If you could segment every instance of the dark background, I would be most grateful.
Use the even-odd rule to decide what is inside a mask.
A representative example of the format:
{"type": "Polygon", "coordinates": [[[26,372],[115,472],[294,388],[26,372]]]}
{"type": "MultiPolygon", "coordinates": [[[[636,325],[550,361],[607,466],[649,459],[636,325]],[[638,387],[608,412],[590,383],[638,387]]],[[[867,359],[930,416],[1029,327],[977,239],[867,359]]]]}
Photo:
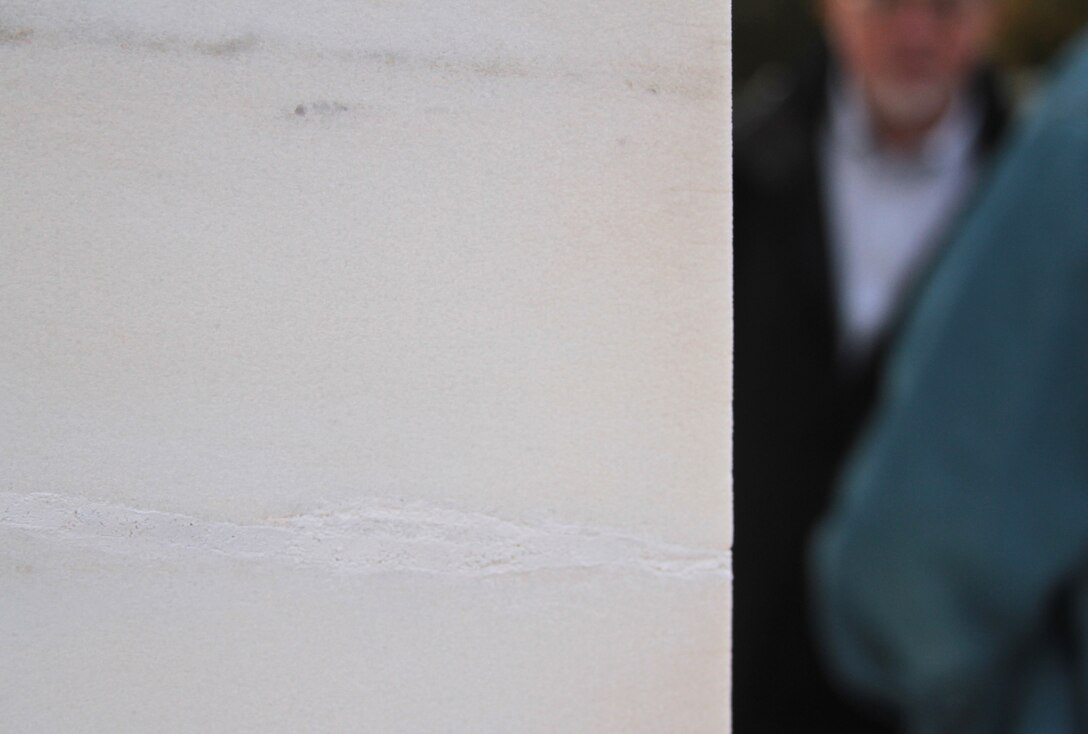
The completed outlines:
{"type": "MultiPolygon", "coordinates": [[[[733,0],[734,92],[740,95],[757,74],[773,77],[803,58],[811,47],[818,32],[814,0],[733,0]]],[[[994,0],[1000,4],[1000,26],[993,53],[996,62],[1012,71],[1032,71],[1043,67],[1054,55],[1088,20],[1088,0],[994,0]]]]}

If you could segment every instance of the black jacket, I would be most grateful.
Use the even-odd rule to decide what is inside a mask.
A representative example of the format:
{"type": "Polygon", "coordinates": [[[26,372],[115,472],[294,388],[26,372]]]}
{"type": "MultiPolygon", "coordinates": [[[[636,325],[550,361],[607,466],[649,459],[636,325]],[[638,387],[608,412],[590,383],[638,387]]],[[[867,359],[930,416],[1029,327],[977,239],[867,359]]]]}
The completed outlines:
{"type": "MultiPolygon", "coordinates": [[[[734,491],[735,495],[734,730],[737,734],[850,733],[888,730],[837,694],[823,676],[810,630],[805,591],[805,549],[810,531],[827,506],[836,473],[873,404],[880,365],[890,334],[870,360],[847,373],[837,361],[838,328],[818,164],[819,138],[825,121],[828,62],[821,53],[783,94],[738,111],[735,121],[734,171],[735,393],[734,491]]],[[[984,112],[984,125],[976,145],[976,155],[986,158],[995,148],[1008,116],[991,75],[984,74],[973,89],[984,112]]]]}

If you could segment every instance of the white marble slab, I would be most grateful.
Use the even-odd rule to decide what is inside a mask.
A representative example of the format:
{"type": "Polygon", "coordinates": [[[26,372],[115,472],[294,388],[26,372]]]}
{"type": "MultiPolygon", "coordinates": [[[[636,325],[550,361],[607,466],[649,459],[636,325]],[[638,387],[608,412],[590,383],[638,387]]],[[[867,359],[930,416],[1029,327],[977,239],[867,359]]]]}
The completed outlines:
{"type": "Polygon", "coordinates": [[[728,21],[720,3],[348,2],[10,1],[0,8],[0,462],[0,618],[3,622],[0,716],[8,731],[453,731],[720,732],[727,717],[728,503],[728,21]]]}

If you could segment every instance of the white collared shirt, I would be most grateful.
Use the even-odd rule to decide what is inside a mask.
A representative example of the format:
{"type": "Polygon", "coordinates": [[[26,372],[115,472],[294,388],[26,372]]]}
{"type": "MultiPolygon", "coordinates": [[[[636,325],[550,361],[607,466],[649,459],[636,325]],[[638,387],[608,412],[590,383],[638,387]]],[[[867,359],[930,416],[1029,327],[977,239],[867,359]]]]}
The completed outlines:
{"type": "Polygon", "coordinates": [[[978,167],[972,155],[973,144],[981,125],[981,114],[963,99],[957,99],[917,151],[910,153],[881,149],[875,139],[860,88],[840,82],[832,84],[827,128],[823,137],[823,172],[833,273],[841,335],[840,356],[849,363],[867,355],[894,317],[914,280],[921,274],[976,181],[978,167]]]}

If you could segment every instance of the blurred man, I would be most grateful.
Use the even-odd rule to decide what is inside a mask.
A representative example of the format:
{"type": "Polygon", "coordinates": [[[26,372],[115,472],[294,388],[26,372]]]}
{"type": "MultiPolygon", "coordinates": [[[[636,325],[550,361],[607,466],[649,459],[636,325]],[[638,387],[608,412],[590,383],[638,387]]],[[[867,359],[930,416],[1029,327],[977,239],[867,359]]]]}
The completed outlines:
{"type": "Polygon", "coordinates": [[[894,708],[911,734],[1083,734],[1088,731],[1088,410],[1088,48],[1085,36],[1062,75],[1000,165],[930,281],[890,366],[879,412],[815,548],[828,653],[844,679],[861,692],[894,708]]]}
{"type": "Polygon", "coordinates": [[[872,388],[882,355],[910,293],[932,263],[946,231],[973,190],[1007,118],[991,77],[979,70],[994,20],[994,0],[824,0],[820,7],[830,50],[805,68],[788,91],[737,115],[735,138],[735,322],[736,326],[735,439],[736,574],[734,723],[737,734],[876,731],[825,683],[813,649],[803,571],[804,546],[817,517],[824,511],[833,478],[872,401],[872,388]]]}

